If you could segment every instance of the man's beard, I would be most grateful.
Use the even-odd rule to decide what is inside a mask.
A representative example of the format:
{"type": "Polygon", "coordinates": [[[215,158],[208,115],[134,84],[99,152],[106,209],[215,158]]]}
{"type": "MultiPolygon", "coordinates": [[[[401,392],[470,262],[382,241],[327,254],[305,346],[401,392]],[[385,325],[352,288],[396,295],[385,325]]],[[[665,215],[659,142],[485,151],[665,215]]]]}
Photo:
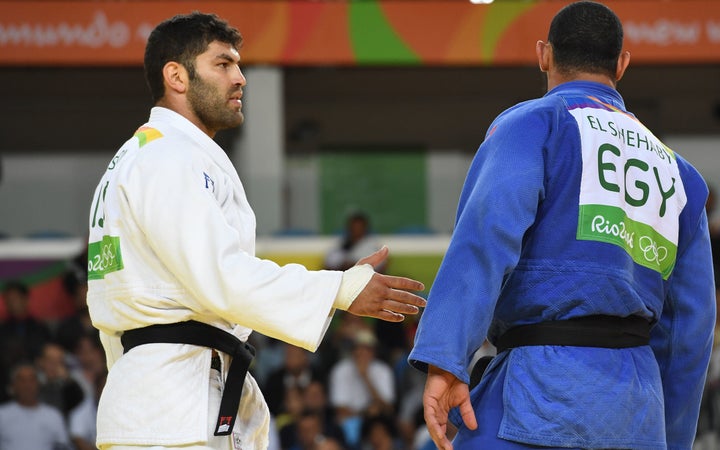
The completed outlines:
{"type": "Polygon", "coordinates": [[[216,131],[236,127],[243,123],[244,118],[243,113],[232,108],[227,104],[230,97],[237,89],[230,90],[225,95],[221,94],[217,88],[204,80],[201,76],[196,75],[190,79],[190,87],[187,94],[190,107],[204,126],[209,130],[216,131]]]}

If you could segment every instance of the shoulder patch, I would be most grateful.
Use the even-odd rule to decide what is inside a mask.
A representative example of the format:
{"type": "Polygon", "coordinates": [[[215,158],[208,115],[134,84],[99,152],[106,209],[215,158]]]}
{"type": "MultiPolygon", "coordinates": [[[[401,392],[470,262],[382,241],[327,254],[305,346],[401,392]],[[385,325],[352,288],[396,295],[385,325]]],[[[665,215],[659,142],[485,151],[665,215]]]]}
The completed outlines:
{"type": "Polygon", "coordinates": [[[136,131],[133,136],[139,138],[139,148],[150,142],[163,136],[163,134],[158,130],[154,128],[143,126],[136,131]]]}
{"type": "Polygon", "coordinates": [[[96,280],[103,279],[109,273],[118,271],[124,268],[120,246],[120,237],[104,235],[101,241],[91,242],[88,246],[88,280],[96,280]]]}

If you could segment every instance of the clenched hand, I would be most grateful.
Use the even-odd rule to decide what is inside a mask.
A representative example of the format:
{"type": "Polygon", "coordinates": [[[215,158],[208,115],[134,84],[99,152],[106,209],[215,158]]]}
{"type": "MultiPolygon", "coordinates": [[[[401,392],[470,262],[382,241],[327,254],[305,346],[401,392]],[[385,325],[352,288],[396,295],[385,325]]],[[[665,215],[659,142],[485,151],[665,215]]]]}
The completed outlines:
{"type": "Polygon", "coordinates": [[[465,425],[472,430],[477,429],[477,421],[471,404],[468,386],[450,373],[430,365],[428,369],[428,374],[423,397],[424,416],[431,438],[439,450],[452,450],[453,446],[447,436],[448,416],[450,409],[458,406],[465,425]]]}

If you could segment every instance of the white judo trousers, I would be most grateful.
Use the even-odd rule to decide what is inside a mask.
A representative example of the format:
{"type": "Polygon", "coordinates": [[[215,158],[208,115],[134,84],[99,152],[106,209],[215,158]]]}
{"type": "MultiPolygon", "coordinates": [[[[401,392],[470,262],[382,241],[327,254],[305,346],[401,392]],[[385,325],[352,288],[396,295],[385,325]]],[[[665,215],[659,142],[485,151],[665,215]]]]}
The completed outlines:
{"type": "Polygon", "coordinates": [[[220,406],[223,385],[220,372],[211,368],[210,375],[210,380],[208,398],[208,409],[211,413],[208,416],[208,441],[206,445],[198,445],[194,444],[171,446],[159,446],[155,445],[143,446],[109,445],[100,447],[101,450],[172,450],[176,449],[189,450],[235,450],[233,443],[233,436],[214,436],[214,432],[217,419],[217,414],[212,414],[213,411],[218,411],[220,406]]]}

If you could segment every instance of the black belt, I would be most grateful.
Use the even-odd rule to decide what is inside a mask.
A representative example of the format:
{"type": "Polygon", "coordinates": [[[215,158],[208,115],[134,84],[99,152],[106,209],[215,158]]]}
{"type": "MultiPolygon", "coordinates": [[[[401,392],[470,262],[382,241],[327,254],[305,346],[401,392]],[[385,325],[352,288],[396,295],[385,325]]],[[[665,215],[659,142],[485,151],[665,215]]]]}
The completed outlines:
{"type": "Polygon", "coordinates": [[[177,323],[154,325],[142,328],[125,331],[121,337],[121,341],[125,352],[139,345],[151,343],[163,343],[186,344],[212,348],[232,356],[224,388],[216,426],[214,434],[218,436],[223,435],[229,435],[232,431],[237,414],[245,377],[255,353],[254,348],[231,334],[210,325],[194,321],[177,323]]]}
{"type": "Polygon", "coordinates": [[[525,346],[549,345],[612,348],[625,348],[648,345],[650,337],[650,324],[647,319],[637,316],[622,317],[602,315],[587,316],[557,321],[549,321],[518,326],[509,329],[497,339],[495,344],[498,353],[510,348],[525,346]]]}
{"type": "MultiPolygon", "coordinates": [[[[514,347],[547,345],[610,348],[625,348],[649,345],[651,325],[649,321],[639,316],[622,317],[602,315],[587,316],[557,321],[549,321],[512,327],[496,339],[495,345],[498,353],[514,347]]],[[[471,386],[477,384],[492,358],[484,357],[477,362],[471,373],[471,386]]]]}

